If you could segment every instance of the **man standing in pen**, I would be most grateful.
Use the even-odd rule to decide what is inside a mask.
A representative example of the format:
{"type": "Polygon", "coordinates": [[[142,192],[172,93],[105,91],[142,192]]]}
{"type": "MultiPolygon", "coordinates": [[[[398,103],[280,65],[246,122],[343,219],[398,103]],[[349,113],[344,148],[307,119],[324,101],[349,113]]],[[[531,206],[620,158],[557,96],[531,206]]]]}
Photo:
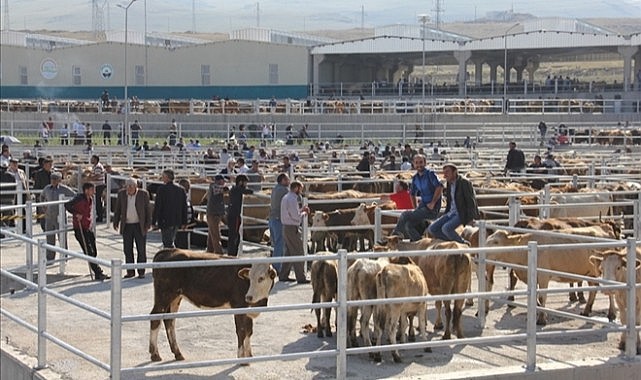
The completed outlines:
{"type": "MultiPolygon", "coordinates": [[[[40,202],[50,202],[59,200],[60,195],[63,195],[67,197],[72,197],[76,194],[71,188],[65,185],[61,184],[62,176],[61,172],[52,172],[50,175],[50,184],[45,186],[40,195],[40,202]]],[[[44,218],[44,231],[49,232],[58,230],[60,227],[58,220],[59,216],[59,205],[50,205],[46,206],[43,206],[44,218]]],[[[55,245],[56,238],[56,234],[51,233],[46,235],[47,244],[51,245],[55,245]]],[[[47,250],[47,261],[55,260],[56,252],[47,250]]],[[[62,248],[67,248],[66,246],[62,248]]]]}
{"type": "MultiPolygon", "coordinates": [[[[277,176],[277,185],[272,189],[271,198],[271,205],[269,217],[269,227],[271,244],[273,249],[272,257],[280,257],[284,256],[283,237],[283,226],[281,220],[281,203],[282,199],[289,191],[290,180],[288,174],[282,173],[277,176]]],[[[281,263],[274,263],[273,265],[277,272],[280,273],[281,263]]]]}
{"type": "MultiPolygon", "coordinates": [[[[302,236],[300,229],[303,215],[309,213],[309,208],[306,206],[300,207],[300,195],[303,189],[303,185],[300,181],[295,181],[290,184],[290,191],[282,198],[281,205],[281,220],[283,227],[283,238],[285,245],[285,252],[287,256],[302,256],[304,252],[302,236]]],[[[282,264],[282,270],[279,274],[279,280],[285,282],[290,282],[297,281],[298,284],[305,284],[310,282],[306,279],[303,262],[287,262],[282,264]],[[292,266],[294,270],[296,279],[288,277],[292,266]]]]}
{"type": "MultiPolygon", "coordinates": [[[[152,215],[150,199],[148,192],[143,189],[139,189],[136,179],[131,178],[126,180],[125,189],[119,191],[115,205],[113,228],[118,231],[123,237],[123,249],[125,256],[126,264],[134,263],[133,246],[135,241],[137,253],[137,257],[136,264],[147,263],[146,248],[146,238],[147,232],[151,227],[152,215]]],[[[145,268],[138,268],[138,278],[145,278],[145,268]]],[[[128,270],[124,278],[132,278],[135,274],[135,270],[128,270]]]]}
{"type": "Polygon", "coordinates": [[[187,224],[187,202],[184,189],[178,185],[174,183],[174,171],[170,169],[165,169],[162,174],[162,181],[165,183],[158,188],[154,206],[152,225],[156,225],[160,228],[163,245],[166,248],[175,248],[175,240],[178,228],[187,224]]]}

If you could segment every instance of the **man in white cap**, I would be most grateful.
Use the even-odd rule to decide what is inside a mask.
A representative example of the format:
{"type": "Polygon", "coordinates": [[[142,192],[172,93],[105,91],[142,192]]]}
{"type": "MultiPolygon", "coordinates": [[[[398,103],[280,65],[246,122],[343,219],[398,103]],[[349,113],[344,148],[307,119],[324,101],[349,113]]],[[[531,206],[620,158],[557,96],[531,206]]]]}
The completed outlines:
{"type": "MultiPolygon", "coordinates": [[[[61,195],[71,198],[77,193],[66,185],[61,184],[62,176],[61,172],[51,172],[50,177],[50,184],[45,186],[40,195],[40,202],[50,202],[59,200],[61,195]]],[[[44,220],[44,230],[47,235],[47,244],[51,245],[55,245],[56,241],[56,234],[49,232],[61,229],[58,221],[59,213],[59,205],[49,205],[42,207],[45,215],[44,220]]],[[[49,261],[54,260],[56,255],[54,251],[47,250],[47,260],[49,261]]]]}

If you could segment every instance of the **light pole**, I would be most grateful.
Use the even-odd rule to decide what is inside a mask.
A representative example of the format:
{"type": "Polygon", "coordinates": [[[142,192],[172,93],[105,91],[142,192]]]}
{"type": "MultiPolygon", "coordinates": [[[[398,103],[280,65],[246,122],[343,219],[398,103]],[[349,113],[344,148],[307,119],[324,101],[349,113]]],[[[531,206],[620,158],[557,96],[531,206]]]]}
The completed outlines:
{"type": "Polygon", "coordinates": [[[128,74],[127,63],[128,41],[128,10],[130,7],[136,0],[130,0],[129,4],[125,6],[121,4],[117,4],[117,7],[121,8],[125,10],[125,28],[124,51],[124,89],[125,107],[124,124],[122,134],[122,141],[123,145],[127,145],[129,141],[128,140],[128,120],[129,110],[128,87],[128,74]]]}
{"type": "Polygon", "coordinates": [[[430,21],[429,15],[425,14],[419,14],[417,17],[419,22],[421,23],[421,29],[422,51],[422,84],[421,107],[421,127],[424,131],[425,127],[425,91],[426,71],[425,66],[426,62],[425,33],[426,24],[430,21]]]}
{"type": "Polygon", "coordinates": [[[507,76],[508,72],[507,63],[507,35],[511,30],[520,25],[520,23],[516,23],[509,28],[504,32],[504,77],[503,94],[504,108],[504,112],[507,112],[506,101],[507,103],[507,76]]]}

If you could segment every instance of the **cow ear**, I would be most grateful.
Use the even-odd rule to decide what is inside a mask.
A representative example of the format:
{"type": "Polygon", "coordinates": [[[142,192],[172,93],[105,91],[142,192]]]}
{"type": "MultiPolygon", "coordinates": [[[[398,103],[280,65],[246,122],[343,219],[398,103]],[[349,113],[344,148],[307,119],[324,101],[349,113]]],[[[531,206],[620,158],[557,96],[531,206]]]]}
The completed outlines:
{"type": "Polygon", "coordinates": [[[641,267],[641,260],[637,259],[636,262],[636,270],[639,270],[641,267]]]}
{"type": "Polygon", "coordinates": [[[273,281],[277,275],[277,271],[270,265],[269,274],[270,277],[273,281]]]}
{"type": "Polygon", "coordinates": [[[604,257],[596,255],[593,255],[589,257],[590,264],[591,263],[594,267],[598,268],[601,263],[604,257]]]}
{"type": "Polygon", "coordinates": [[[323,213],[323,218],[326,222],[329,218],[329,215],[327,213],[323,213]]]}
{"type": "Polygon", "coordinates": [[[239,270],[238,273],[239,278],[246,279],[250,278],[249,277],[250,268],[243,268],[239,270]]]}

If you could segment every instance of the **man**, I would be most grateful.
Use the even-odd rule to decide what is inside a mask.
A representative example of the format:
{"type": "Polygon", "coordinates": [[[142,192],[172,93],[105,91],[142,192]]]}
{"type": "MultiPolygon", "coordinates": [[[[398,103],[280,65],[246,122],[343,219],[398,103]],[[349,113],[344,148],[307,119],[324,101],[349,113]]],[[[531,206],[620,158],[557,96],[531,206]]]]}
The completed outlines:
{"type": "Polygon", "coordinates": [[[104,166],[100,163],[100,159],[98,155],[91,155],[90,162],[92,165],[91,173],[89,177],[89,181],[94,184],[95,188],[96,196],[96,200],[95,204],[96,210],[96,222],[100,223],[103,222],[104,214],[104,206],[102,200],[102,196],[103,192],[106,187],[105,176],[105,171],[104,166]]]}
{"type": "Polygon", "coordinates": [[[249,180],[248,187],[255,192],[257,191],[261,191],[262,187],[262,183],[264,179],[262,172],[260,171],[259,162],[258,160],[252,160],[250,169],[245,173],[249,180]]]}
{"type": "MultiPolygon", "coordinates": [[[[50,175],[50,184],[45,186],[40,195],[40,202],[50,202],[59,200],[61,195],[68,197],[72,197],[76,194],[71,188],[65,185],[61,184],[62,174],[58,172],[52,172],[50,175]]],[[[43,224],[42,222],[43,229],[46,233],[60,229],[60,225],[58,221],[59,213],[59,205],[50,205],[48,206],[43,206],[42,212],[44,213],[43,224]]],[[[47,234],[47,244],[51,245],[55,245],[56,241],[56,234],[47,234]]],[[[55,259],[55,251],[51,251],[47,250],[47,260],[50,261],[55,259]]]]}
{"type": "Polygon", "coordinates": [[[244,194],[253,194],[253,191],[247,188],[248,178],[245,174],[240,174],[236,177],[235,184],[229,191],[229,203],[227,215],[228,229],[228,255],[233,256],[237,256],[240,240],[239,230],[241,222],[241,217],[243,198],[244,194]]]}
{"type": "Polygon", "coordinates": [[[547,131],[547,126],[546,124],[543,120],[539,122],[538,126],[538,130],[539,130],[541,142],[540,143],[541,147],[545,143],[545,139],[547,131]]]}
{"type": "MultiPolygon", "coordinates": [[[[26,175],[24,171],[18,167],[18,159],[12,157],[9,161],[9,166],[6,172],[13,176],[15,181],[17,194],[16,197],[16,205],[24,205],[26,201],[30,196],[28,185],[28,181],[26,175]]],[[[22,218],[22,231],[26,231],[26,218],[22,218]]],[[[18,209],[18,215],[23,216],[25,215],[25,209],[18,209]]],[[[26,212],[31,212],[31,210],[26,210],[26,212]]]]}
{"type": "Polygon", "coordinates": [[[402,168],[400,166],[396,161],[396,156],[392,154],[389,154],[383,161],[382,165],[382,169],[388,171],[398,171],[402,168]],[[388,161],[388,163],[384,162],[388,161]]]}
{"type": "Polygon", "coordinates": [[[225,178],[220,174],[215,176],[214,182],[209,185],[207,195],[207,202],[206,213],[208,229],[207,252],[218,253],[224,253],[221,244],[220,225],[225,214],[224,193],[229,190],[225,183],[225,178]]]}
{"type": "Polygon", "coordinates": [[[135,146],[139,144],[140,134],[142,130],[142,126],[139,124],[138,120],[135,120],[133,124],[132,124],[130,128],[131,138],[131,145],[135,146]]]}
{"type": "Polygon", "coordinates": [[[443,167],[443,175],[447,184],[445,192],[446,198],[446,209],[444,214],[428,226],[428,233],[438,239],[468,244],[456,231],[456,228],[461,225],[468,225],[475,219],[479,219],[479,212],[474,190],[470,181],[458,174],[457,167],[451,163],[446,163],[443,167]]]}
{"type": "Polygon", "coordinates": [[[359,162],[356,167],[356,171],[362,172],[359,174],[365,177],[369,177],[370,175],[370,163],[369,161],[370,157],[370,152],[368,151],[364,151],[361,159],[359,162]]]}
{"type": "MultiPolygon", "coordinates": [[[[282,199],[289,191],[290,180],[288,174],[282,173],[277,176],[277,185],[272,189],[271,198],[271,204],[269,216],[269,227],[271,243],[273,250],[272,257],[283,257],[283,238],[282,234],[283,228],[281,220],[281,203],[282,199]]],[[[274,263],[273,265],[276,271],[280,274],[281,263],[274,263]]]]}
{"type": "Polygon", "coordinates": [[[107,119],[105,122],[102,126],[103,136],[103,145],[110,145],[111,143],[111,132],[112,128],[107,119]]]}
{"type": "MultiPolygon", "coordinates": [[[[287,256],[303,256],[303,251],[302,235],[300,229],[303,216],[310,212],[307,206],[299,207],[300,195],[303,189],[303,185],[300,181],[295,181],[290,184],[290,191],[282,198],[280,214],[283,228],[283,238],[286,249],[285,251],[287,256]]],[[[306,279],[303,262],[297,262],[293,263],[287,262],[282,264],[282,269],[279,273],[279,280],[285,282],[290,282],[297,281],[298,284],[305,284],[310,282],[306,279]],[[293,266],[296,279],[289,278],[289,273],[293,266]]]]}
{"type": "MultiPolygon", "coordinates": [[[[95,187],[93,183],[88,182],[83,184],[82,188],[82,192],[77,195],[65,204],[65,209],[73,215],[73,224],[74,234],[84,254],[93,257],[97,257],[97,251],[95,237],[92,227],[92,212],[94,211],[93,198],[95,194],[95,187]]],[[[94,263],[90,263],[90,267],[94,274],[95,281],[102,281],[111,277],[104,274],[101,267],[94,263]]]]}
{"type": "Polygon", "coordinates": [[[414,157],[413,163],[417,173],[412,178],[410,189],[411,197],[414,210],[403,212],[400,216],[397,224],[393,232],[394,235],[400,235],[413,241],[417,241],[421,238],[421,234],[417,228],[425,223],[426,220],[431,220],[436,219],[441,206],[441,198],[443,187],[436,175],[432,170],[426,168],[426,160],[424,155],[418,154],[414,157]],[[416,197],[420,197],[418,204],[416,197]]]}
{"type": "Polygon", "coordinates": [[[184,189],[174,183],[174,172],[170,169],[165,169],[162,174],[162,180],[164,184],[158,188],[154,206],[154,211],[152,224],[160,227],[163,246],[165,248],[175,248],[175,243],[176,235],[178,228],[187,224],[187,201],[184,189]]]}
{"type": "Polygon", "coordinates": [[[526,165],[524,153],[520,150],[516,148],[516,143],[512,141],[509,144],[509,151],[507,157],[506,164],[504,170],[504,175],[507,175],[508,172],[520,172],[524,170],[526,165]]]}
{"type": "MultiPolygon", "coordinates": [[[[41,190],[50,185],[51,181],[50,177],[52,173],[52,169],[53,161],[51,157],[44,157],[42,163],[42,168],[34,173],[33,178],[34,183],[33,188],[35,190],[41,190]]],[[[40,224],[44,232],[45,230],[45,218],[40,218],[40,224]]],[[[36,209],[38,214],[43,214],[44,209],[40,207],[36,209]]]]}
{"type": "MultiPolygon", "coordinates": [[[[147,263],[146,248],[146,235],[151,227],[152,214],[149,193],[143,189],[139,189],[136,179],[131,178],[126,180],[125,185],[125,189],[119,191],[115,205],[113,228],[118,231],[123,237],[123,249],[125,256],[126,263],[134,263],[133,250],[133,244],[136,243],[137,257],[136,264],[147,263]]],[[[138,268],[138,278],[145,278],[145,268],[138,268]]],[[[129,278],[134,277],[136,271],[132,270],[127,270],[127,274],[123,278],[129,278]]]]}

